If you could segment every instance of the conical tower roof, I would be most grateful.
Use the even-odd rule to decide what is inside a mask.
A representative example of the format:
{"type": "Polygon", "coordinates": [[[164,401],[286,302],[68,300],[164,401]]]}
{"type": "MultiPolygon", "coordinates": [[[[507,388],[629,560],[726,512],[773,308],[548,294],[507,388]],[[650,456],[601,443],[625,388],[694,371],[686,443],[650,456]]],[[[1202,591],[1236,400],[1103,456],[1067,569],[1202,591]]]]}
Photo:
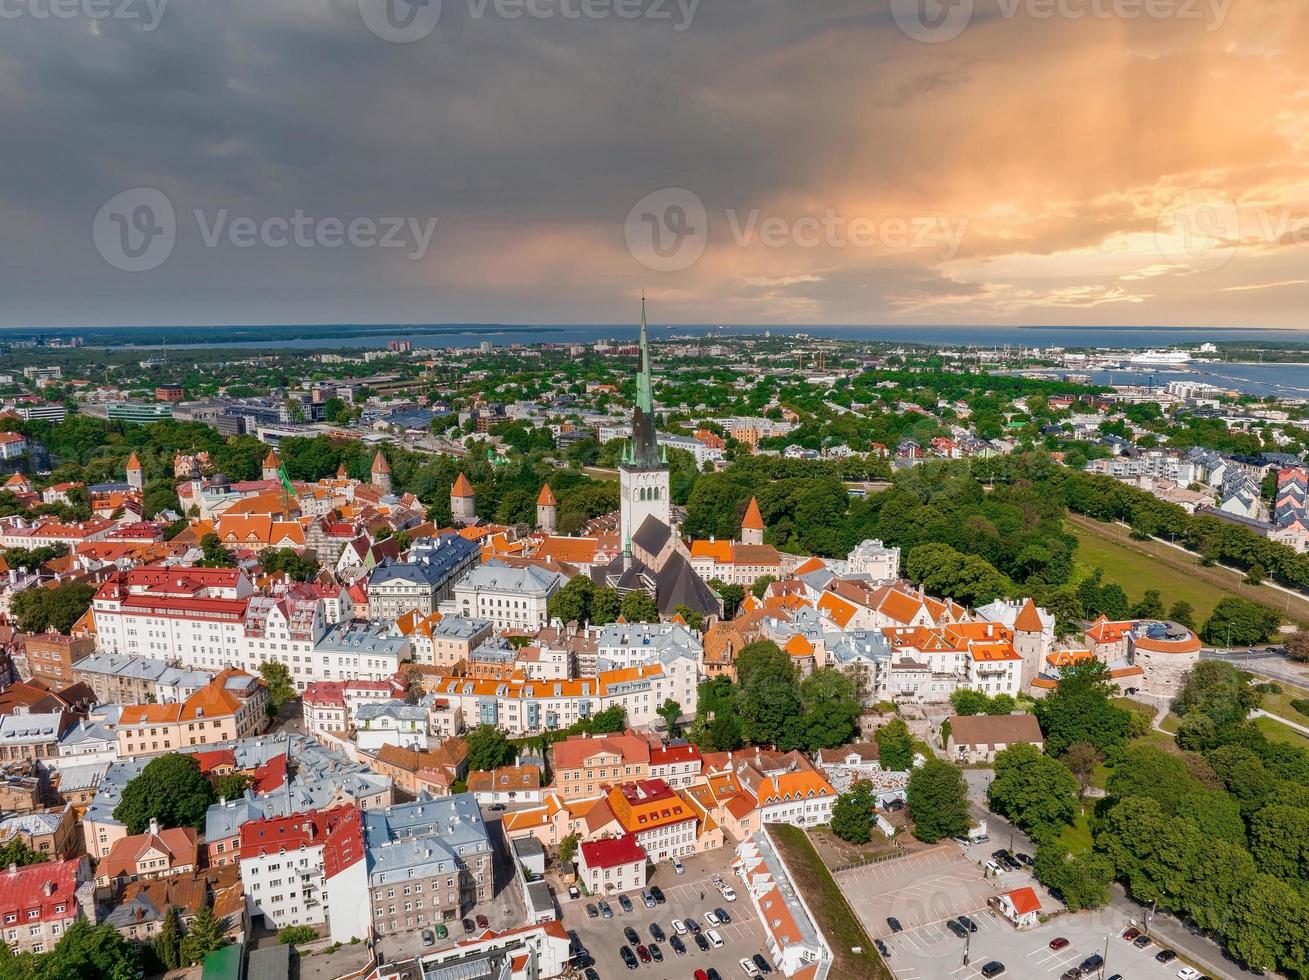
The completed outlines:
{"type": "Polygon", "coordinates": [[[548,483],[543,486],[537,500],[537,506],[558,506],[558,501],[548,483]]]}
{"type": "Polygon", "coordinates": [[[391,469],[385,457],[379,449],[372,464],[371,473],[390,473],[391,469]]]}
{"type": "Polygon", "coordinates": [[[756,498],[752,497],[744,516],[742,524],[742,529],[763,531],[765,527],[756,498]]]}
{"type": "Polygon", "coordinates": [[[451,493],[452,497],[466,498],[475,496],[475,492],[472,486],[461,471],[454,482],[451,493]]]}

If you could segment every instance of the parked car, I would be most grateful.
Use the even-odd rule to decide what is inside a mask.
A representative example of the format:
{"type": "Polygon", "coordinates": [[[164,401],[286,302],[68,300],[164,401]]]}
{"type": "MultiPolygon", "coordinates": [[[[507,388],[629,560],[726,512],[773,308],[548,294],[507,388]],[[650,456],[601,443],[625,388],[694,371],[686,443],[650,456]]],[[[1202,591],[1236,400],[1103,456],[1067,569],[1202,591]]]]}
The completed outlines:
{"type": "Polygon", "coordinates": [[[685,866],[679,859],[674,857],[675,858],[671,858],[671,863],[675,873],[679,875],[685,873],[685,866]]]}
{"type": "Polygon", "coordinates": [[[478,914],[475,918],[476,924],[478,928],[485,930],[490,928],[489,921],[486,915],[482,914],[478,914]]]}
{"type": "Polygon", "coordinates": [[[946,922],[946,927],[955,935],[959,938],[967,938],[968,932],[966,928],[953,918],[946,922]]]}
{"type": "Polygon", "coordinates": [[[710,946],[709,942],[702,933],[697,932],[695,935],[695,941],[698,948],[703,952],[707,952],[710,950],[710,946]]]}
{"type": "Polygon", "coordinates": [[[652,886],[649,890],[654,898],[656,903],[661,905],[666,903],[666,898],[661,889],[657,886],[652,886]]]}
{"type": "Polygon", "coordinates": [[[981,968],[981,975],[989,980],[1002,974],[1005,972],[1005,966],[998,961],[990,961],[981,968]]]}
{"type": "Polygon", "coordinates": [[[1061,976],[1059,980],[1079,980],[1083,975],[1079,967],[1074,966],[1065,971],[1061,976]]]}
{"type": "Polygon", "coordinates": [[[443,924],[438,923],[434,928],[435,928],[436,935],[439,940],[444,940],[448,938],[448,928],[443,924]]]}
{"type": "Polygon", "coordinates": [[[976,933],[978,930],[976,923],[967,916],[963,915],[957,916],[957,921],[966,929],[971,933],[976,933]]]}
{"type": "Polygon", "coordinates": [[[585,969],[583,976],[584,976],[584,980],[600,980],[599,975],[595,969],[591,967],[585,969]]]}
{"type": "Polygon", "coordinates": [[[705,971],[701,969],[697,969],[694,974],[694,980],[708,980],[708,975],[705,971]]]}
{"type": "Polygon", "coordinates": [[[1137,939],[1141,935],[1140,930],[1134,928],[1129,928],[1123,932],[1121,938],[1126,941],[1131,942],[1137,939]]]}
{"type": "Polygon", "coordinates": [[[714,968],[710,967],[707,972],[708,980],[722,980],[721,974],[714,968]]]}
{"type": "Polygon", "coordinates": [[[613,917],[612,907],[605,900],[601,899],[598,903],[599,910],[604,919],[609,919],[613,917]]]}
{"type": "Polygon", "coordinates": [[[625,895],[620,895],[618,900],[621,908],[625,913],[629,913],[633,911],[633,904],[629,897],[625,895]]]}
{"type": "Polygon", "coordinates": [[[654,908],[656,904],[653,894],[648,888],[642,891],[641,895],[643,903],[647,908],[654,908]]]}
{"type": "Polygon", "coordinates": [[[568,890],[569,899],[576,900],[580,898],[580,891],[576,885],[570,885],[568,890]]]}
{"type": "Polygon", "coordinates": [[[651,943],[646,947],[652,959],[656,962],[663,962],[663,955],[658,943],[651,943]]]}
{"type": "Polygon", "coordinates": [[[1089,974],[1100,969],[1104,962],[1103,957],[1099,954],[1092,954],[1082,961],[1080,968],[1084,974],[1089,974]]]}
{"type": "Polygon", "coordinates": [[[728,912],[722,908],[719,907],[714,909],[714,912],[722,924],[730,924],[732,920],[728,912]]]}
{"type": "Polygon", "coordinates": [[[1049,947],[1051,950],[1058,951],[1067,948],[1069,944],[1069,940],[1064,937],[1057,937],[1049,943],[1049,947]]]}
{"type": "Polygon", "coordinates": [[[1152,945],[1152,941],[1147,935],[1139,935],[1133,942],[1134,946],[1139,949],[1145,949],[1152,945]]]}
{"type": "Polygon", "coordinates": [[[1178,980],[1200,980],[1201,975],[1198,970],[1191,967],[1185,967],[1178,971],[1177,976],[1178,980]]]}
{"type": "Polygon", "coordinates": [[[676,935],[686,935],[689,931],[684,921],[680,919],[674,919],[672,922],[672,927],[676,935]]]}
{"type": "Polygon", "coordinates": [[[1155,955],[1156,961],[1163,964],[1167,964],[1176,959],[1176,953],[1170,949],[1164,949],[1155,955]]]}
{"type": "Polygon", "coordinates": [[[641,942],[638,934],[633,927],[628,926],[623,928],[623,934],[628,943],[634,946],[638,945],[641,942]]]}
{"type": "Polygon", "coordinates": [[[766,958],[761,953],[756,953],[751,958],[753,962],[759,970],[761,974],[767,975],[773,973],[773,968],[766,958]]]}
{"type": "Polygon", "coordinates": [[[712,911],[704,913],[705,922],[712,928],[718,926],[722,923],[716,913],[712,911]]]}
{"type": "Polygon", "coordinates": [[[715,930],[710,929],[706,935],[707,939],[711,946],[716,949],[720,948],[724,945],[724,941],[721,935],[715,930]]]}
{"type": "Polygon", "coordinates": [[[492,812],[501,812],[506,810],[506,804],[502,803],[495,803],[490,806],[489,809],[492,812]]]}
{"type": "Polygon", "coordinates": [[[636,948],[636,954],[642,963],[650,963],[652,958],[646,946],[642,944],[638,944],[636,948]]]}
{"type": "Polygon", "coordinates": [[[742,957],[738,962],[741,969],[747,977],[754,978],[760,975],[759,969],[755,966],[751,960],[742,957]]]}
{"type": "Polygon", "coordinates": [[[638,966],[638,962],[636,956],[628,946],[624,945],[619,950],[620,956],[628,970],[635,970],[638,966]]]}
{"type": "Polygon", "coordinates": [[[652,923],[649,927],[649,931],[653,940],[656,942],[660,942],[665,941],[666,936],[662,928],[656,923],[652,923]]]}
{"type": "Polygon", "coordinates": [[[723,885],[720,890],[724,899],[730,902],[736,901],[737,895],[731,886],[723,885]]]}
{"type": "Polygon", "coordinates": [[[432,947],[435,943],[435,935],[430,929],[423,929],[421,933],[421,942],[424,947],[432,947]]]}
{"type": "Polygon", "coordinates": [[[1022,866],[1031,867],[1034,865],[1034,859],[1029,855],[1020,852],[1015,854],[1015,858],[1022,866]]]}
{"type": "Polygon", "coordinates": [[[694,934],[699,935],[701,931],[701,928],[698,922],[693,918],[688,918],[684,920],[687,929],[694,934]]]}
{"type": "Polygon", "coordinates": [[[678,935],[674,935],[669,938],[668,943],[677,955],[685,955],[686,951],[685,944],[678,935]]]}
{"type": "Polygon", "coordinates": [[[464,918],[462,921],[462,927],[465,934],[470,934],[475,931],[476,926],[472,919],[468,918],[464,918]]]}
{"type": "Polygon", "coordinates": [[[599,917],[599,911],[594,903],[588,903],[585,908],[587,917],[593,919],[599,917]]]}
{"type": "Polygon", "coordinates": [[[985,869],[990,873],[997,876],[1003,872],[1004,868],[994,860],[990,860],[986,862],[985,869]]]}
{"type": "Polygon", "coordinates": [[[902,931],[902,926],[898,919],[894,917],[888,917],[886,921],[892,933],[898,933],[902,931]]]}

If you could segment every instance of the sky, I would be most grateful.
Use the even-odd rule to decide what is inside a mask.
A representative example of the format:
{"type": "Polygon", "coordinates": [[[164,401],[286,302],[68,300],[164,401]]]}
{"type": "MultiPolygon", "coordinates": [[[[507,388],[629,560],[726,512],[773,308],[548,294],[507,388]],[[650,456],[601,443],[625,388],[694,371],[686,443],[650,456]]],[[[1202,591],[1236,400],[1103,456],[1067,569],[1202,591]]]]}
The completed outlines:
{"type": "Polygon", "coordinates": [[[0,1],[0,326],[45,326],[374,322],[628,323],[644,290],[660,323],[1000,324],[1309,327],[1309,0],[420,0],[41,0],[0,1]]]}

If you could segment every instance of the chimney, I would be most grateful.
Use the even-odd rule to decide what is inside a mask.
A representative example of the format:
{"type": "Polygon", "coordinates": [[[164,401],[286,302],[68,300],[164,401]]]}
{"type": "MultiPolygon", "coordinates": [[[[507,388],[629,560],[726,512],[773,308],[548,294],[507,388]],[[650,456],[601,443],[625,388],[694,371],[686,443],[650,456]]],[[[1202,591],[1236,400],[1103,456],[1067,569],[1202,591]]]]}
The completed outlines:
{"type": "Polygon", "coordinates": [[[54,894],[56,886],[54,880],[46,880],[42,886],[42,891],[45,896],[49,897],[54,894]]]}

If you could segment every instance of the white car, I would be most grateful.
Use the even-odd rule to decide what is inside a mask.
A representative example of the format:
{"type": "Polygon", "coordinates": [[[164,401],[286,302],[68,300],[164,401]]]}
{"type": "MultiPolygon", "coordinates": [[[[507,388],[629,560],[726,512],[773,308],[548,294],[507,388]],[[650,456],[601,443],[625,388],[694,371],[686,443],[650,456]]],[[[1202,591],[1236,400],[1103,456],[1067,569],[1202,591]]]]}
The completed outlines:
{"type": "Polygon", "coordinates": [[[680,936],[684,936],[688,934],[689,931],[683,920],[679,919],[672,919],[672,927],[675,933],[680,936]]]}
{"type": "Polygon", "coordinates": [[[1199,980],[1201,975],[1197,969],[1190,967],[1183,967],[1177,974],[1178,980],[1199,980]]]}
{"type": "Polygon", "coordinates": [[[724,884],[721,888],[721,893],[724,899],[730,902],[736,901],[737,896],[734,890],[728,885],[724,884]]]}
{"type": "Polygon", "coordinates": [[[722,924],[721,920],[714,911],[704,913],[704,918],[706,922],[711,929],[722,924]]]}
{"type": "Polygon", "coordinates": [[[746,976],[752,978],[760,976],[761,972],[750,959],[743,958],[738,961],[739,965],[746,976]]]}
{"type": "Polygon", "coordinates": [[[676,874],[680,875],[685,873],[685,866],[677,857],[670,858],[673,869],[676,874]]]}

